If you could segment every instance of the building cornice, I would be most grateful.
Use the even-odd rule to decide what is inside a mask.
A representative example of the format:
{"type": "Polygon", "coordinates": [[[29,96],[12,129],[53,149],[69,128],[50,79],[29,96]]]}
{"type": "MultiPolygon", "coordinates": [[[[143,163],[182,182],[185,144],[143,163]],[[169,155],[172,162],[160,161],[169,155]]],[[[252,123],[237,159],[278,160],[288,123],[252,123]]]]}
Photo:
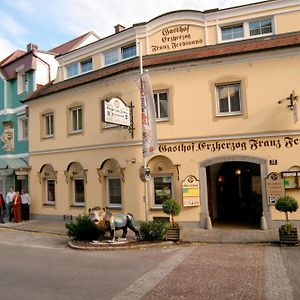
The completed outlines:
{"type": "MultiPolygon", "coordinates": [[[[185,50],[144,56],[143,59],[143,66],[148,68],[172,64],[176,64],[191,61],[203,61],[215,58],[240,56],[251,53],[255,53],[271,51],[281,49],[286,49],[300,46],[300,32],[295,32],[293,33],[277,35],[254,39],[207,46],[185,50]]],[[[138,57],[104,68],[73,78],[56,83],[51,82],[29,96],[22,102],[28,102],[51,94],[60,92],[64,90],[87,84],[91,82],[96,81],[113,76],[117,74],[138,69],[140,61],[138,57]]]]}

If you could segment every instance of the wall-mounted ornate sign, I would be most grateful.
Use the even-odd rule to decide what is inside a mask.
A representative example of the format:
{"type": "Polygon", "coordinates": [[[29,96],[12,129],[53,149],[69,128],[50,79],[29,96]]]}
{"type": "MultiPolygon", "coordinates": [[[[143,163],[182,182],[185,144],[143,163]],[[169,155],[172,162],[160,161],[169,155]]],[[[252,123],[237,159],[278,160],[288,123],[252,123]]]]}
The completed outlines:
{"type": "Polygon", "coordinates": [[[285,192],[283,180],[279,174],[275,172],[269,173],[266,179],[266,184],[267,200],[269,205],[271,205],[275,204],[278,198],[284,196],[285,192]]]}
{"type": "Polygon", "coordinates": [[[187,207],[188,206],[199,206],[200,204],[200,193],[199,182],[195,176],[191,175],[188,175],[182,183],[183,202],[183,206],[187,207]]]}
{"type": "Polygon", "coordinates": [[[116,98],[112,98],[109,100],[105,100],[104,103],[104,121],[108,123],[119,125],[128,126],[130,126],[130,108],[126,106],[126,105],[123,100],[120,99],[115,97],[116,98]]]}

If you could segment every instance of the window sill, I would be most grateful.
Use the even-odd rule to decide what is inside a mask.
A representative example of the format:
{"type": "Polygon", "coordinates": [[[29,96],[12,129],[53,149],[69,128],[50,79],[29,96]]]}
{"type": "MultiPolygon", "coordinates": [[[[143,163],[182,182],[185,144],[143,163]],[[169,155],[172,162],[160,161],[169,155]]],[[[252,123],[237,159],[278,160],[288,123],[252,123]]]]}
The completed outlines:
{"type": "Polygon", "coordinates": [[[150,211],[162,211],[163,210],[162,207],[152,207],[151,206],[150,211]]]}
{"type": "Polygon", "coordinates": [[[85,204],[74,204],[69,206],[72,208],[84,208],[85,206],[85,204]]]}
{"type": "Polygon", "coordinates": [[[44,203],[43,206],[48,207],[55,207],[55,203],[44,203]]]}
{"type": "Polygon", "coordinates": [[[107,205],[106,207],[110,210],[122,210],[122,206],[111,206],[107,205]]]}

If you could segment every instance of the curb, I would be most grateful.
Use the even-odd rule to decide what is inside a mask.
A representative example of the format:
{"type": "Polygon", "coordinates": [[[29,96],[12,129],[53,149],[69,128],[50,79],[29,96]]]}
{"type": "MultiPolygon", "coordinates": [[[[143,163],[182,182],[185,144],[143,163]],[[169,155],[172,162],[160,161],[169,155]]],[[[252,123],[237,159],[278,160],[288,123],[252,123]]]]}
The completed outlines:
{"type": "Polygon", "coordinates": [[[176,243],[169,241],[164,242],[160,242],[145,244],[128,245],[118,246],[119,245],[114,246],[110,245],[101,247],[102,246],[94,246],[96,247],[90,246],[79,246],[72,243],[72,240],[69,240],[67,244],[71,249],[78,250],[98,251],[99,249],[100,251],[107,250],[121,250],[136,249],[151,248],[155,247],[159,247],[163,246],[163,247],[176,245],[176,243]]]}

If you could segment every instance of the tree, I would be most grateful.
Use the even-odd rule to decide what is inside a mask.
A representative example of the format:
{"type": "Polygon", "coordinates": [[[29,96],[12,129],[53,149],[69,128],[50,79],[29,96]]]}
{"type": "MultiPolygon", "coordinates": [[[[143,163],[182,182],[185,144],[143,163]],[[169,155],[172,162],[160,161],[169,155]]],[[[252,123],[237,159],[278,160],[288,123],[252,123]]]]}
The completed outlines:
{"type": "Polygon", "coordinates": [[[276,202],[275,207],[278,211],[286,213],[285,214],[287,223],[289,223],[288,213],[290,213],[295,212],[298,208],[298,204],[296,200],[292,197],[287,195],[286,196],[280,197],[276,202]]]}

